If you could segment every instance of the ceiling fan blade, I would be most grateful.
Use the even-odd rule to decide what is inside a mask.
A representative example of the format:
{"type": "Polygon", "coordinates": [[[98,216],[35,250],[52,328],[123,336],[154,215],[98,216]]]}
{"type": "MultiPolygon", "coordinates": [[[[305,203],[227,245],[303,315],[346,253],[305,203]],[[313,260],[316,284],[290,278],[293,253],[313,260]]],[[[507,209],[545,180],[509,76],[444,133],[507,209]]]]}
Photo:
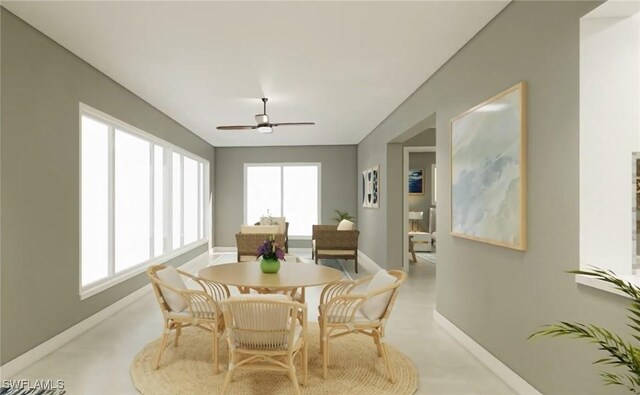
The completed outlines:
{"type": "Polygon", "coordinates": [[[272,126],[298,126],[311,125],[315,125],[315,123],[313,122],[293,122],[291,123],[285,122],[281,123],[273,123],[272,126]]]}
{"type": "Polygon", "coordinates": [[[250,130],[258,128],[256,127],[258,126],[242,125],[236,125],[234,126],[219,126],[215,129],[222,130],[250,130]]]}

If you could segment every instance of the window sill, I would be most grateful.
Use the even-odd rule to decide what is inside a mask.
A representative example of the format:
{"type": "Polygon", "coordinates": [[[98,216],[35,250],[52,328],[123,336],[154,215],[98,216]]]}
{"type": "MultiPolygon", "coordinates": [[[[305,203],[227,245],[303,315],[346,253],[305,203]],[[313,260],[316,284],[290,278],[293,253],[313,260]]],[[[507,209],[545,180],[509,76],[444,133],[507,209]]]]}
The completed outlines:
{"type": "MultiPolygon", "coordinates": [[[[611,284],[594,278],[589,276],[575,274],[575,279],[576,283],[582,285],[594,288],[603,291],[607,292],[630,299],[630,296],[620,291],[611,284]]],[[[640,278],[635,275],[627,275],[625,276],[618,276],[619,278],[636,286],[640,286],[640,278]]]]}
{"type": "Polygon", "coordinates": [[[162,264],[183,254],[195,248],[208,243],[209,239],[203,239],[182,247],[162,257],[156,259],[152,259],[130,268],[100,282],[93,284],[91,284],[84,288],[81,288],[79,296],[81,301],[88,298],[144,272],[151,264],[162,264]]]}

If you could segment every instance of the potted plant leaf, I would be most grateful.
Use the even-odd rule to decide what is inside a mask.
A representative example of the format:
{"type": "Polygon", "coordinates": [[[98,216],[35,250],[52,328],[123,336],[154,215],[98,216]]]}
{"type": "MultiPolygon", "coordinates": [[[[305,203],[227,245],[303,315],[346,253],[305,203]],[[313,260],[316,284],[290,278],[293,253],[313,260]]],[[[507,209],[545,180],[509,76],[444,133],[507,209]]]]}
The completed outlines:
{"type": "MultiPolygon", "coordinates": [[[[620,336],[596,325],[562,321],[555,324],[544,326],[539,330],[531,335],[529,339],[542,336],[567,336],[578,339],[585,339],[597,346],[599,350],[606,352],[608,356],[595,361],[594,364],[603,364],[619,368],[620,372],[602,372],[600,376],[606,385],[617,385],[622,386],[632,393],[640,394],[640,346],[633,342],[623,340],[620,336]]],[[[629,313],[628,318],[632,321],[628,325],[633,331],[632,336],[636,341],[640,341],[640,288],[617,277],[612,271],[595,268],[593,270],[587,271],[576,270],[569,273],[592,277],[612,285],[632,299],[631,306],[627,309],[629,313]]]]}
{"type": "Polygon", "coordinates": [[[345,212],[335,209],[336,215],[333,219],[334,220],[339,223],[341,221],[345,219],[352,222],[355,222],[355,217],[351,216],[348,212],[345,211],[345,212]]]}

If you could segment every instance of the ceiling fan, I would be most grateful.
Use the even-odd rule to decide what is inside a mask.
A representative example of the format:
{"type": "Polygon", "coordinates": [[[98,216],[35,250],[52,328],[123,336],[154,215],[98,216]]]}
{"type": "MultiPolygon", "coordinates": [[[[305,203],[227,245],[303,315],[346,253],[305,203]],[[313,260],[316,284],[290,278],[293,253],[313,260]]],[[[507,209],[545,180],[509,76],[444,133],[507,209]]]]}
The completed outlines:
{"type": "Polygon", "coordinates": [[[281,126],[294,126],[315,125],[314,122],[273,123],[270,122],[266,110],[266,104],[269,98],[262,98],[263,106],[263,113],[255,115],[255,120],[258,125],[244,125],[222,126],[217,127],[218,130],[252,130],[257,129],[258,132],[263,133],[272,133],[274,127],[281,126]]]}

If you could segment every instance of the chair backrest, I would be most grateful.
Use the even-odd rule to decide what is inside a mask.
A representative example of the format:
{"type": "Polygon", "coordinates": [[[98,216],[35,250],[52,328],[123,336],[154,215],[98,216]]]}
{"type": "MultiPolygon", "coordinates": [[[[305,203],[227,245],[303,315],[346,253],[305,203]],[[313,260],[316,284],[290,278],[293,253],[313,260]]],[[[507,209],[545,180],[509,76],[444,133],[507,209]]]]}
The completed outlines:
{"type": "Polygon", "coordinates": [[[256,256],[258,247],[266,240],[270,238],[275,238],[275,240],[283,249],[284,247],[285,238],[284,234],[254,234],[236,233],[236,240],[238,253],[238,257],[245,256],[256,256]]]}
{"type": "Polygon", "coordinates": [[[316,242],[316,249],[334,249],[341,250],[339,249],[357,250],[358,246],[359,230],[337,230],[337,225],[313,225],[313,238],[316,242]]]}
{"type": "Polygon", "coordinates": [[[164,315],[171,313],[171,309],[163,296],[160,286],[161,281],[157,276],[157,272],[166,268],[166,265],[163,264],[150,266],[147,270],[147,276],[149,277],[151,285],[155,295],[160,308],[164,315]]]}
{"type": "Polygon", "coordinates": [[[300,303],[291,301],[287,295],[246,295],[248,296],[232,297],[220,303],[224,316],[229,338],[231,349],[275,351],[285,351],[294,345],[296,330],[300,324],[297,319],[299,311],[304,310],[306,316],[306,307],[300,303]]]}

